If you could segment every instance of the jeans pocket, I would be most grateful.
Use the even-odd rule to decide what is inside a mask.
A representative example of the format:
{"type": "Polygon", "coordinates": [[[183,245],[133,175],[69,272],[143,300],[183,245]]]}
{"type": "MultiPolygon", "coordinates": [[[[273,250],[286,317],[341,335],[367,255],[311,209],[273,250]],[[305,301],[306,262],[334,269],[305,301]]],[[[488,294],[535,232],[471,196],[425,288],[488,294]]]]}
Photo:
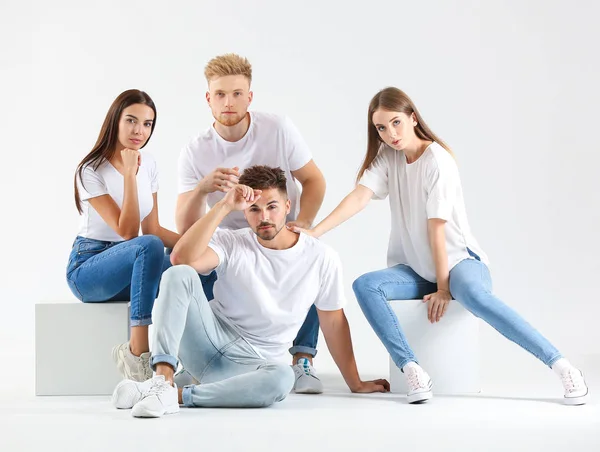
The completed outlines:
{"type": "Polygon", "coordinates": [[[106,250],[112,246],[112,242],[109,242],[92,239],[82,238],[77,244],[75,249],[74,260],[75,258],[74,266],[77,267],[81,265],[90,258],[96,255],[101,253],[106,250]]]}

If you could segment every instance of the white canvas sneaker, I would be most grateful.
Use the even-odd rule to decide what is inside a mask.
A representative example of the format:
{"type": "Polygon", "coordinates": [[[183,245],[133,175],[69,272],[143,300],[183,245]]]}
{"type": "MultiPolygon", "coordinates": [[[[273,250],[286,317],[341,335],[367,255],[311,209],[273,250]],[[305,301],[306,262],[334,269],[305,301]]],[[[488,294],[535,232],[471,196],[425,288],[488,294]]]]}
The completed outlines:
{"type": "Polygon", "coordinates": [[[409,404],[425,402],[433,397],[432,388],[432,382],[429,376],[418,364],[411,362],[404,366],[403,370],[407,379],[408,388],[407,399],[409,404]]]}
{"type": "Polygon", "coordinates": [[[307,358],[299,358],[297,364],[292,366],[295,374],[295,381],[293,389],[295,393],[302,394],[321,394],[323,391],[323,385],[319,378],[318,378],[314,369],[307,358]]]}
{"type": "Polygon", "coordinates": [[[589,390],[585,382],[582,372],[578,369],[574,367],[570,367],[562,372],[560,376],[565,392],[564,395],[564,403],[567,405],[581,405],[586,404],[589,400],[589,390]]]}

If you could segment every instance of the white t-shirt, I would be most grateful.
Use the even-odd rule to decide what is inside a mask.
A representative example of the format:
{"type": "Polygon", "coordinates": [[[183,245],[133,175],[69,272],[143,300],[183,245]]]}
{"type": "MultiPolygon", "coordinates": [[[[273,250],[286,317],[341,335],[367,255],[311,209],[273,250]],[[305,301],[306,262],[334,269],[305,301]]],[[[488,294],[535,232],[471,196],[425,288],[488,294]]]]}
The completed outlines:
{"type": "MultiPolygon", "coordinates": [[[[213,126],[190,141],[182,150],[179,157],[178,174],[179,178],[178,189],[180,194],[193,190],[201,179],[218,167],[232,168],[238,166],[240,172],[253,165],[265,165],[273,167],[281,167],[287,179],[287,189],[291,205],[288,221],[296,219],[299,209],[300,189],[291,173],[305,166],[312,158],[311,152],[297,129],[287,117],[261,112],[250,112],[250,124],[247,133],[238,142],[227,142],[215,130],[213,126]]],[[[221,224],[221,228],[232,229],[246,228],[248,224],[242,212],[236,211],[229,214],[221,224]]],[[[208,205],[211,207],[224,197],[224,193],[218,191],[207,195],[208,205]]]]}
{"type": "Polygon", "coordinates": [[[479,256],[484,263],[488,264],[488,259],[471,233],[466,213],[458,169],[454,158],[437,143],[433,142],[415,162],[408,164],[404,153],[382,143],[377,156],[358,182],[373,191],[373,199],[384,199],[389,195],[391,214],[391,231],[388,252],[388,267],[403,263],[409,266],[420,276],[431,282],[437,282],[436,271],[428,236],[428,219],[437,218],[446,220],[445,229],[447,256],[450,270],[462,260],[472,258],[467,248],[479,256]]]}
{"type": "MultiPolygon", "coordinates": [[[[82,176],[83,184],[78,174],[77,181],[83,211],[80,229],[78,235],[87,238],[106,241],[123,241],[124,239],[120,236],[108,225],[91,205],[88,200],[102,195],[109,194],[120,208],[122,208],[124,192],[124,178],[109,161],[105,161],[95,170],[89,166],[85,166],[82,176]]],[[[139,169],[136,177],[138,193],[138,199],[140,214],[140,222],[153,210],[153,193],[158,192],[158,175],[156,162],[150,154],[143,152],[139,169]]]]}
{"type": "Polygon", "coordinates": [[[208,245],[219,255],[219,264],[216,268],[218,278],[214,286],[214,298],[211,302],[214,313],[235,327],[264,359],[285,362],[289,361],[288,348],[296,336],[311,306],[315,304],[318,309],[326,311],[342,309],[345,304],[341,263],[337,254],[333,249],[314,238],[301,233],[294,247],[284,250],[272,250],[261,245],[250,227],[237,230],[217,229],[208,245]]]}

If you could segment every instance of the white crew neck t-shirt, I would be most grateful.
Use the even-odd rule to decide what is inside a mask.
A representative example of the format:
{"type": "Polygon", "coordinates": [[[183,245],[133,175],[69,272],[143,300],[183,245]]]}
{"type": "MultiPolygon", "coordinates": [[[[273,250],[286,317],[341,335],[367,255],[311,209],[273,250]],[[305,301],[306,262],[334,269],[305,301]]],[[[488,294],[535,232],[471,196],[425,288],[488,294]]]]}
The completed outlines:
{"type": "Polygon", "coordinates": [[[437,282],[436,271],[428,236],[428,219],[437,218],[445,220],[446,245],[449,270],[461,261],[472,258],[467,248],[479,256],[482,262],[488,264],[488,259],[471,233],[466,213],[458,168],[454,159],[446,150],[434,141],[415,162],[408,164],[404,153],[382,143],[377,156],[358,182],[373,191],[373,199],[385,199],[388,195],[391,212],[391,231],[387,259],[388,267],[400,264],[409,265],[418,275],[431,282],[437,282]]]}
{"type": "MultiPolygon", "coordinates": [[[[212,125],[189,142],[181,151],[178,164],[178,190],[180,194],[193,190],[203,177],[220,167],[232,168],[238,166],[241,174],[246,168],[255,165],[266,165],[272,167],[281,167],[287,179],[287,189],[291,205],[288,221],[296,219],[300,206],[299,202],[301,190],[291,173],[305,166],[313,158],[310,150],[297,129],[287,117],[268,113],[251,111],[249,130],[238,142],[228,142],[219,135],[212,125]]],[[[230,213],[219,226],[226,229],[237,229],[249,227],[242,212],[235,211],[230,213]]],[[[208,194],[207,203],[211,207],[224,197],[224,193],[219,191],[208,194]]]]}
{"type": "MultiPolygon", "coordinates": [[[[82,180],[77,175],[77,182],[83,210],[80,229],[78,235],[84,237],[92,239],[115,242],[125,240],[108,225],[91,205],[88,200],[102,195],[109,194],[120,208],[122,208],[124,193],[124,178],[109,161],[105,161],[95,171],[91,166],[86,166],[82,174],[82,180]]],[[[158,192],[158,175],[156,162],[150,154],[143,152],[139,169],[136,177],[137,183],[140,222],[153,210],[153,193],[158,192]]]]}
{"type": "Polygon", "coordinates": [[[234,327],[255,349],[264,359],[288,363],[289,357],[287,351],[297,334],[313,304],[320,310],[329,311],[342,309],[345,304],[341,263],[337,254],[332,248],[314,238],[301,233],[294,247],[284,250],[272,250],[261,245],[250,227],[237,230],[216,229],[209,245],[219,257],[219,265],[215,268],[218,278],[214,286],[214,299],[210,302],[214,312],[234,327]]]}

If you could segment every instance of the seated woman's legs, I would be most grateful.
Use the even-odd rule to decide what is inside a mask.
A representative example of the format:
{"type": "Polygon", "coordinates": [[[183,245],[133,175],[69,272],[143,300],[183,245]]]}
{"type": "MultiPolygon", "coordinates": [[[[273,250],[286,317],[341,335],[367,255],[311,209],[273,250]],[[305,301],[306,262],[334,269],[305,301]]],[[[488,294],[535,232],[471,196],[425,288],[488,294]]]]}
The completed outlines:
{"type": "MultiPolygon", "coordinates": [[[[148,336],[148,326],[151,322],[151,314],[160,279],[165,263],[163,243],[156,236],[146,235],[131,240],[108,246],[100,251],[100,241],[90,241],[87,245],[84,239],[79,246],[83,251],[72,253],[68,276],[69,284],[74,294],[84,302],[131,301],[130,313],[131,337],[129,345],[123,344],[125,354],[130,349],[133,356],[139,356],[149,351],[148,336]]],[[[148,376],[148,369],[129,369],[120,369],[128,378],[143,379],[148,376]],[[143,375],[137,375],[139,371],[144,370],[143,375]]]]}
{"type": "Polygon", "coordinates": [[[364,314],[371,326],[386,348],[395,364],[401,369],[409,362],[417,362],[416,358],[405,337],[396,315],[390,306],[388,300],[400,300],[421,299],[426,295],[437,290],[436,285],[422,278],[406,265],[396,265],[396,266],[368,273],[361,276],[353,282],[353,289],[358,302],[364,314]]]}

